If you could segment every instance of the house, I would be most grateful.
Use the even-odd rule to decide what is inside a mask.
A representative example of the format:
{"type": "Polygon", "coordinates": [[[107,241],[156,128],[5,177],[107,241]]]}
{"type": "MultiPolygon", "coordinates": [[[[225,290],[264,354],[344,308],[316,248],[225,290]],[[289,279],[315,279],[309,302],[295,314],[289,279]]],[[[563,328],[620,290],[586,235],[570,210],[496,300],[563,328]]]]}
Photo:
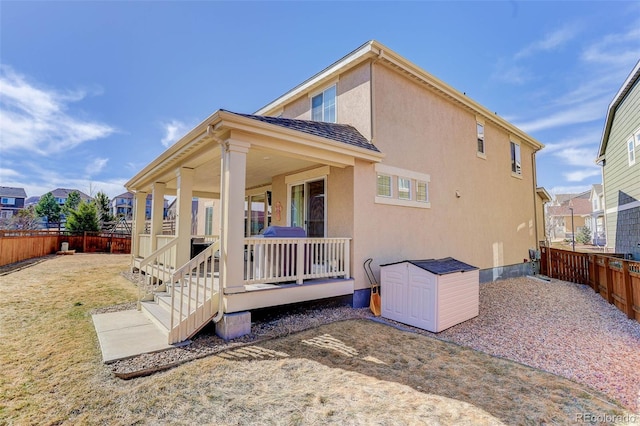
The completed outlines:
{"type": "Polygon", "coordinates": [[[638,61],[608,107],[603,133],[596,162],[602,165],[607,250],[631,255],[634,260],[640,260],[640,157],[640,107],[640,61],[638,61]]]}
{"type": "Polygon", "coordinates": [[[547,225],[548,221],[547,216],[547,204],[551,202],[554,199],[544,187],[537,187],[536,190],[536,217],[540,225],[537,229],[538,232],[537,237],[537,242],[547,242],[548,240],[547,225]]]}
{"type": "Polygon", "coordinates": [[[574,234],[578,234],[587,224],[586,218],[590,216],[591,212],[590,191],[586,191],[578,194],[556,194],[551,202],[547,207],[548,232],[550,241],[572,240],[574,234]]]}
{"type": "Polygon", "coordinates": [[[589,227],[591,231],[591,244],[603,247],[606,243],[606,239],[604,221],[604,193],[602,184],[593,184],[590,192],[589,201],[591,204],[591,211],[589,215],[585,216],[585,226],[589,227]]]}
{"type": "Polygon", "coordinates": [[[16,212],[25,207],[25,200],[27,197],[24,188],[0,186],[0,219],[7,219],[12,217],[16,212]]]}
{"type": "MultiPolygon", "coordinates": [[[[133,216],[133,201],[134,195],[128,191],[127,192],[120,194],[113,198],[111,202],[112,210],[112,214],[116,217],[123,217],[128,220],[131,220],[133,216]]],[[[148,220],[151,216],[151,193],[147,197],[145,204],[145,218],[148,220]]],[[[164,200],[164,217],[166,217],[169,204],[167,200],[164,200]]]]}
{"type": "Polygon", "coordinates": [[[134,195],[134,204],[142,206],[152,193],[151,233],[143,232],[143,208],[135,209],[132,256],[133,267],[151,277],[144,283],[148,300],[141,305],[152,303],[154,283],[162,282],[163,297],[171,297],[172,314],[167,326],[170,343],[185,340],[213,318],[217,333],[226,338],[248,332],[251,310],[317,299],[348,295],[357,307],[368,305],[370,285],[361,266],[368,257],[377,265],[405,259],[454,258],[480,268],[481,282],[528,272],[523,260],[529,258],[529,249],[535,248],[543,225],[536,208],[541,196],[536,193],[535,154],[543,145],[512,124],[378,42],[371,40],[252,114],[217,110],[124,184],[134,195]],[[219,218],[219,233],[204,240],[212,245],[192,259],[191,210],[193,197],[215,200],[210,213],[219,218]],[[162,214],[162,198],[167,195],[176,196],[176,230],[173,239],[158,238],[162,214]]]}

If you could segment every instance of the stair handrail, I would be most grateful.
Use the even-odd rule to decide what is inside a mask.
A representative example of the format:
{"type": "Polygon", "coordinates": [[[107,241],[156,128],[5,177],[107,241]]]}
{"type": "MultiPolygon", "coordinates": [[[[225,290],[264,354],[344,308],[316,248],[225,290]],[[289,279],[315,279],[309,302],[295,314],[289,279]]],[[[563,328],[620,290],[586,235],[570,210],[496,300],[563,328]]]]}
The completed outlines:
{"type": "Polygon", "coordinates": [[[218,309],[213,302],[213,295],[220,292],[215,287],[215,254],[220,248],[220,240],[218,239],[171,274],[170,283],[181,283],[185,278],[190,277],[188,286],[182,284],[175,289],[171,289],[170,327],[169,332],[172,343],[185,340],[204,326],[217,313],[218,309]],[[202,324],[191,320],[191,325],[187,324],[193,314],[202,309],[202,324]],[[195,277],[195,284],[191,276],[195,270],[197,276],[203,271],[205,276],[202,284],[199,277],[195,277]],[[207,267],[210,258],[211,276],[208,280],[207,267]],[[186,314],[184,299],[186,294],[187,299],[186,314]],[[195,302],[192,308],[191,303],[195,294],[195,302]],[[200,301],[200,289],[203,295],[200,301]],[[179,303],[175,300],[179,298],[179,303]],[[209,307],[204,306],[209,303],[209,307]]]}
{"type": "MultiPolygon", "coordinates": [[[[166,244],[149,255],[140,261],[138,266],[139,272],[138,287],[139,291],[138,304],[153,290],[154,282],[159,282],[159,277],[153,275],[153,269],[159,269],[158,266],[160,264],[159,259],[165,258],[167,253],[177,245],[178,238],[176,236],[166,244]],[[151,269],[151,273],[148,273],[149,266],[151,269]]],[[[166,280],[162,280],[163,284],[166,284],[166,280]]]]}

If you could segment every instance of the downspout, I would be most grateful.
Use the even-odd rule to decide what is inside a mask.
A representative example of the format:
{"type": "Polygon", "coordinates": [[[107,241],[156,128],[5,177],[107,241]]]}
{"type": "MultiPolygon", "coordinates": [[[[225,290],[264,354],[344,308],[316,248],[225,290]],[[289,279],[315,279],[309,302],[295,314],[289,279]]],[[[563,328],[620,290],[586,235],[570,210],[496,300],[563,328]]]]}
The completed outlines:
{"type": "MultiPolygon", "coordinates": [[[[540,250],[539,244],[538,233],[538,227],[537,204],[537,178],[536,161],[535,157],[537,151],[534,150],[532,154],[533,185],[534,207],[534,222],[535,246],[536,250],[540,250]]],[[[545,233],[545,241],[546,239],[546,231],[545,233]]],[[[543,206],[544,209],[544,203],[543,206]]]]}
{"type": "MultiPolygon", "coordinates": [[[[607,220],[606,197],[606,192],[604,176],[604,169],[606,165],[606,159],[602,159],[600,163],[601,165],[601,177],[602,187],[603,201],[602,205],[603,215],[603,224],[604,230],[605,244],[603,248],[603,253],[607,253],[609,245],[608,231],[607,220]]],[[[597,227],[597,216],[596,218],[596,229],[597,227]]]]}
{"type": "MultiPolygon", "coordinates": [[[[221,201],[226,194],[225,186],[226,180],[224,170],[222,166],[227,162],[223,159],[226,154],[226,148],[224,142],[214,134],[214,126],[210,125],[207,128],[207,135],[211,137],[214,141],[218,143],[222,151],[221,166],[221,179],[220,196],[221,201]]],[[[217,313],[212,320],[215,323],[219,322],[222,318],[224,314],[224,291],[223,284],[225,281],[223,276],[227,274],[225,268],[220,268],[219,275],[219,284],[218,307],[217,313]]],[[[226,235],[226,231],[224,230],[225,216],[224,218],[225,212],[223,208],[220,208],[220,219],[221,223],[220,242],[220,248],[222,249],[226,235]]],[[[223,261],[220,265],[224,265],[223,261]]]]}

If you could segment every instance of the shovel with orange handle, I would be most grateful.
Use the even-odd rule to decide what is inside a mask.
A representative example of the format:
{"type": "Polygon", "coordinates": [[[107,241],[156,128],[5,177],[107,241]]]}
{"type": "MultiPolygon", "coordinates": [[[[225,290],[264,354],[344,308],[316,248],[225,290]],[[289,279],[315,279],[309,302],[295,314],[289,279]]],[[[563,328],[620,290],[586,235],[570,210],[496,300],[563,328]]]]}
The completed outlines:
{"type": "Polygon", "coordinates": [[[369,258],[364,262],[363,267],[371,286],[370,308],[372,312],[375,316],[381,316],[381,304],[380,285],[375,281],[375,277],[373,273],[370,265],[373,259],[369,258]]]}

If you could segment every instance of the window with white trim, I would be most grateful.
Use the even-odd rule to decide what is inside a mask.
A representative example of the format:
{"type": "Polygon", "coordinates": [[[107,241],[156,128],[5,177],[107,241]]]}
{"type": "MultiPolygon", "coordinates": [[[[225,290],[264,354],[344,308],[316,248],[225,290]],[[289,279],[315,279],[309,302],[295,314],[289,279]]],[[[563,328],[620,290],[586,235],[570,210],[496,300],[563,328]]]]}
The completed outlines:
{"type": "Polygon", "coordinates": [[[634,136],[635,140],[635,144],[636,146],[640,146],[640,129],[639,129],[635,132],[634,136]]]}
{"type": "Polygon", "coordinates": [[[478,122],[477,123],[477,153],[484,157],[485,153],[485,142],[484,129],[484,125],[478,122]]]}
{"type": "Polygon", "coordinates": [[[628,160],[629,166],[631,166],[635,164],[635,146],[634,139],[632,136],[627,142],[628,156],[628,160]]]}
{"type": "Polygon", "coordinates": [[[402,200],[411,200],[411,180],[407,178],[398,177],[397,182],[398,180],[398,198],[402,200]]]}
{"type": "Polygon", "coordinates": [[[314,121],[320,121],[334,123],[336,122],[336,85],[333,85],[322,92],[316,95],[311,98],[311,119],[314,121]]]}
{"type": "Polygon", "coordinates": [[[521,156],[520,145],[512,141],[510,142],[511,156],[511,170],[513,174],[520,176],[522,175],[521,162],[521,156]]]}
{"type": "Polygon", "coordinates": [[[430,181],[430,175],[399,168],[379,163],[375,165],[376,173],[376,192],[375,203],[397,206],[421,208],[430,208],[428,185],[430,181]]]}
{"type": "Polygon", "coordinates": [[[15,200],[17,199],[10,197],[2,197],[0,201],[0,203],[8,205],[15,205],[15,200]]]}
{"type": "Polygon", "coordinates": [[[428,186],[427,182],[423,181],[417,181],[416,184],[416,201],[421,202],[427,203],[428,201],[428,186]]]}
{"type": "Polygon", "coordinates": [[[377,174],[377,195],[384,197],[392,197],[392,180],[391,176],[382,174],[377,174]]]}

